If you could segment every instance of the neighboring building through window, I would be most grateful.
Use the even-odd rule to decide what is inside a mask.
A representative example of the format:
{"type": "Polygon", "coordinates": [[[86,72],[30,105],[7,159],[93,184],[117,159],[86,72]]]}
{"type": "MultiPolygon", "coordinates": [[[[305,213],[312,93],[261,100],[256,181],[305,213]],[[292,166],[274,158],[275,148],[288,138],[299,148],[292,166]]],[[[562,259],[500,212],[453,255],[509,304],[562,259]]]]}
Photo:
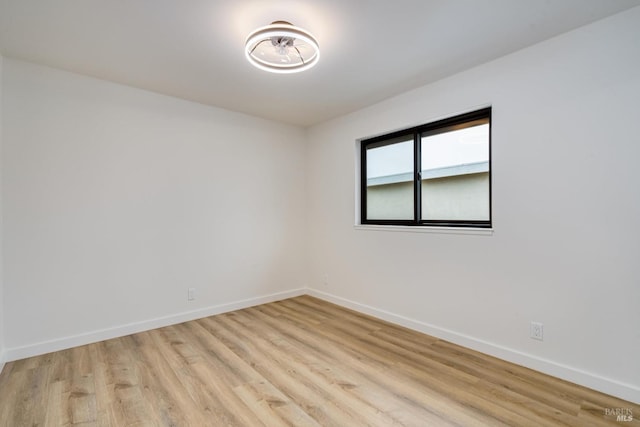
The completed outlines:
{"type": "Polygon", "coordinates": [[[481,110],[390,134],[361,141],[361,224],[477,227],[491,227],[491,108],[481,110]]]}

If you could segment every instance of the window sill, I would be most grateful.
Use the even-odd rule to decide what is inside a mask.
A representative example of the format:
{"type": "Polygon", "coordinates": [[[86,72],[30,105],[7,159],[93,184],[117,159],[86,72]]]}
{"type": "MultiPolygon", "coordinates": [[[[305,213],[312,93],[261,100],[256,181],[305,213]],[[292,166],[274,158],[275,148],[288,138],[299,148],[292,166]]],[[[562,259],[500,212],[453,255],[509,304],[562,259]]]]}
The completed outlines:
{"type": "Polygon", "coordinates": [[[448,234],[471,235],[481,235],[492,236],[494,230],[491,228],[475,228],[453,227],[412,226],[380,225],[370,225],[354,224],[354,229],[358,230],[379,231],[402,232],[425,233],[448,234]]]}

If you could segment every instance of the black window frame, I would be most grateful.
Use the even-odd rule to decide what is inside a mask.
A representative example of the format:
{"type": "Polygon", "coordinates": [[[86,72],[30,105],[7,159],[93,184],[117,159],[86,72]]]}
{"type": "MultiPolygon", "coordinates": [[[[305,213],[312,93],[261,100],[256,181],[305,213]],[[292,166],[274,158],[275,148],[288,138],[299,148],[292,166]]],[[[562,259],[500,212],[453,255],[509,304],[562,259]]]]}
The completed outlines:
{"type": "Polygon", "coordinates": [[[360,224],[365,225],[387,225],[433,227],[492,228],[492,151],[491,147],[492,131],[491,106],[479,110],[454,116],[418,126],[367,139],[360,140],[360,224]],[[423,136],[433,135],[473,126],[475,122],[488,120],[489,127],[489,177],[489,220],[425,220],[421,218],[422,213],[421,188],[422,183],[421,174],[421,140],[423,136]],[[376,148],[397,143],[398,138],[404,138],[408,140],[413,136],[413,201],[414,218],[410,220],[392,219],[367,219],[367,149],[376,148]]]}

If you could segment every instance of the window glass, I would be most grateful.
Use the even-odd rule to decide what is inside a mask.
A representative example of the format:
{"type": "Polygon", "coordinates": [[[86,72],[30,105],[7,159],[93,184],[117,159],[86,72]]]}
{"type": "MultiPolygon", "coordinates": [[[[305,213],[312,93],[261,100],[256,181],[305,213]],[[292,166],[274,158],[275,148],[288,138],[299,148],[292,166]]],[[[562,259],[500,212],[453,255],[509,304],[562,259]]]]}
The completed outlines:
{"type": "Polygon", "coordinates": [[[422,220],[452,220],[456,221],[471,220],[480,221],[489,219],[489,123],[481,123],[477,125],[455,130],[428,135],[421,138],[421,150],[422,180],[421,184],[422,220]]]}
{"type": "Polygon", "coordinates": [[[367,149],[366,154],[367,172],[366,170],[367,214],[367,219],[413,219],[414,215],[413,200],[414,191],[413,186],[414,175],[413,168],[414,159],[413,136],[409,140],[393,141],[392,143],[367,149]]]}
{"type": "Polygon", "coordinates": [[[362,141],[361,146],[361,223],[367,224],[466,227],[491,227],[491,108],[487,108],[362,141]]]}

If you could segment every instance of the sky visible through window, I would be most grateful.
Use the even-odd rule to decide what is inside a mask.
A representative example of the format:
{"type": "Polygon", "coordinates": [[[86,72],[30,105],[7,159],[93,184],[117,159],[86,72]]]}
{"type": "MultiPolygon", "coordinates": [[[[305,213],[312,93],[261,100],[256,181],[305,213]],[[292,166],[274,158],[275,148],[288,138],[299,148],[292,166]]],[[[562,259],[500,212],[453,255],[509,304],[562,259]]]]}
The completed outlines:
{"type": "MultiPolygon", "coordinates": [[[[422,169],[427,170],[480,162],[487,162],[489,158],[489,124],[484,124],[422,138],[422,169]]],[[[413,173],[413,147],[412,140],[367,150],[367,178],[372,178],[409,173],[413,173]]]]}

